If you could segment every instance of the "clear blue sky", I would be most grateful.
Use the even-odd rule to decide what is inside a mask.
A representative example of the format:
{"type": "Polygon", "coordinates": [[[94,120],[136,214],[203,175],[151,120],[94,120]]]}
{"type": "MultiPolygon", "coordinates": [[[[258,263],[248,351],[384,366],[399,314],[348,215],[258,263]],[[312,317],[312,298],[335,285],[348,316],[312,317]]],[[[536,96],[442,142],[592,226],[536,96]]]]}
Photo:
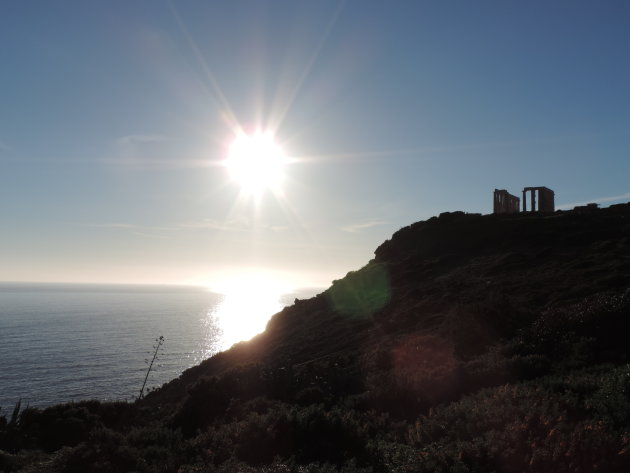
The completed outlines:
{"type": "Polygon", "coordinates": [[[555,190],[558,205],[597,201],[605,204],[630,200],[630,3],[623,1],[325,1],[80,1],[0,2],[0,280],[159,283],[212,282],[223,272],[257,268],[282,272],[301,284],[324,284],[368,262],[375,247],[400,227],[448,210],[490,213],[493,188],[505,188],[518,195],[524,186],[546,186],[555,190]],[[293,162],[287,168],[282,198],[268,191],[258,203],[239,198],[240,189],[217,163],[225,158],[235,122],[245,129],[271,128],[293,162]]]}

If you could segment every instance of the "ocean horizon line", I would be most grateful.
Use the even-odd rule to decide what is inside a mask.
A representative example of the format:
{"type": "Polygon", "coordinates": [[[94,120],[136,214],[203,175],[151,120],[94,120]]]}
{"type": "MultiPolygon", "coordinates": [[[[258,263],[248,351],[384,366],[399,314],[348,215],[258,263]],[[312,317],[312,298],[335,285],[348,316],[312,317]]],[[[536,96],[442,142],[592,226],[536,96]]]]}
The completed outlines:
{"type": "MultiPolygon", "coordinates": [[[[93,290],[116,289],[158,291],[168,289],[168,290],[206,292],[223,295],[221,291],[213,289],[207,285],[199,284],[156,283],[131,283],[109,282],[72,282],[68,281],[64,282],[58,281],[8,281],[0,281],[0,289],[4,290],[13,288],[18,289],[35,288],[53,290],[63,290],[76,289],[93,290]]],[[[325,290],[326,286],[319,286],[315,285],[311,286],[306,285],[287,290],[283,295],[306,291],[317,290],[325,290]]]]}

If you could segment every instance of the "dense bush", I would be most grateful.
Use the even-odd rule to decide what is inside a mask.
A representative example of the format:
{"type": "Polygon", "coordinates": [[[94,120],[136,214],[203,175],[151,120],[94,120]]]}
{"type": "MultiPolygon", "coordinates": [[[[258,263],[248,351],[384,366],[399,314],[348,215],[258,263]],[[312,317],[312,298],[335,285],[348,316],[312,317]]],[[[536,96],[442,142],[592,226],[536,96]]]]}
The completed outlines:
{"type": "Polygon", "coordinates": [[[54,451],[63,446],[73,446],[85,439],[92,430],[101,425],[104,419],[111,422],[117,409],[121,407],[125,410],[122,403],[117,404],[115,408],[110,408],[104,417],[99,416],[100,402],[84,402],[83,403],[58,405],[43,410],[30,408],[19,411],[19,405],[15,407],[19,413],[15,413],[12,419],[5,427],[4,433],[0,429],[0,448],[12,451],[27,448],[38,448],[48,452],[54,451]]]}
{"type": "Polygon", "coordinates": [[[422,416],[409,431],[410,444],[420,449],[419,471],[557,471],[561,472],[602,471],[626,471],[630,466],[630,439],[627,429],[629,398],[625,393],[618,396],[610,396],[611,387],[627,383],[628,369],[606,369],[600,372],[583,372],[578,375],[549,377],[538,383],[510,385],[485,390],[422,416]],[[612,412],[623,412],[617,419],[609,417],[612,412]]]}
{"type": "Polygon", "coordinates": [[[606,362],[626,362],[630,360],[630,346],[627,342],[627,334],[630,330],[630,294],[626,292],[622,294],[601,294],[585,298],[579,302],[568,306],[555,307],[547,310],[529,326],[524,330],[521,338],[523,346],[530,352],[544,354],[556,360],[572,363],[576,366],[583,366],[587,364],[606,362]]]}

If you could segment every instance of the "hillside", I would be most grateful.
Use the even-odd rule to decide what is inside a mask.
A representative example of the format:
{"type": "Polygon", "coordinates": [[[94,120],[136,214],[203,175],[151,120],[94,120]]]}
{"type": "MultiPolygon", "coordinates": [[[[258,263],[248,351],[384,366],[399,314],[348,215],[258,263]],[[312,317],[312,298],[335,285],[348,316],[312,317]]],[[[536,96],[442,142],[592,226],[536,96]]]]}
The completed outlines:
{"type": "Polygon", "coordinates": [[[587,212],[557,212],[553,214],[471,215],[456,211],[402,228],[376,249],[374,259],[312,299],[299,300],[273,317],[264,333],[207,360],[134,404],[89,402],[38,410],[26,409],[0,422],[0,471],[48,471],[299,472],[342,471],[545,472],[628,471],[630,467],[630,267],[630,203],[587,212]]]}

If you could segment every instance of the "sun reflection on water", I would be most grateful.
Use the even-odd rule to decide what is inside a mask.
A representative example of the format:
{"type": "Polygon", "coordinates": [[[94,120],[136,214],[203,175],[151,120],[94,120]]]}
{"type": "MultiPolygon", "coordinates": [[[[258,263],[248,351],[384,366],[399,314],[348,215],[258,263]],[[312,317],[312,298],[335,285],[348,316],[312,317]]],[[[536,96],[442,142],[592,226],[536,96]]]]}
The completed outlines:
{"type": "Polygon", "coordinates": [[[213,291],[218,292],[224,296],[220,303],[208,313],[208,322],[216,326],[219,332],[219,342],[215,349],[226,350],[236,343],[250,339],[264,330],[271,316],[280,311],[283,307],[281,300],[282,296],[291,292],[291,288],[287,285],[265,275],[253,273],[247,273],[224,279],[212,287],[213,291]]]}

